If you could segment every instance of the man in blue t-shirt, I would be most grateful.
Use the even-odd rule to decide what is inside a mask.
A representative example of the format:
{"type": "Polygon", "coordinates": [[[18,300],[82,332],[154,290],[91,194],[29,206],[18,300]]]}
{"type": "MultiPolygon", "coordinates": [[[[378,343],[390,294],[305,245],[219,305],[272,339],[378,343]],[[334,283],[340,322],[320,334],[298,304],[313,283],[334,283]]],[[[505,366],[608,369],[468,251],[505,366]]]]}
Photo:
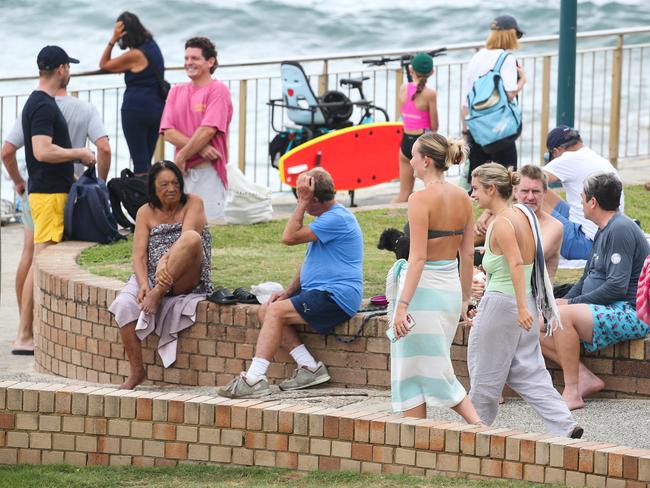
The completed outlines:
{"type": "Polygon", "coordinates": [[[541,341],[544,356],[562,366],[565,386],[562,394],[570,410],[584,407],[583,398],[604,388],[604,382],[579,361],[580,341],[587,352],[593,352],[620,342],[642,338],[650,334],[650,326],[639,319],[636,314],[636,296],[638,280],[645,260],[650,252],[650,247],[640,227],[632,220],[619,212],[622,189],[621,181],[615,174],[606,172],[590,175],[584,182],[581,198],[585,217],[597,225],[598,229],[594,237],[593,246],[582,277],[562,299],[556,299],[563,328],[555,331],[551,337],[542,336],[541,341]]]}
{"type": "Polygon", "coordinates": [[[330,376],[324,364],[315,360],[300,339],[294,327],[298,324],[306,324],[318,333],[327,334],[337,325],[348,320],[356,313],[362,298],[362,285],[363,237],[357,220],[346,208],[336,202],[334,186],[331,176],[324,169],[316,168],[300,176],[297,182],[297,206],[285,227],[282,240],[285,245],[308,244],[304,261],[294,280],[282,294],[272,296],[268,302],[260,307],[258,317],[262,326],[257,342],[255,356],[248,371],[241,374],[219,390],[220,395],[232,398],[254,398],[270,394],[266,373],[272,358],[280,346],[287,349],[297,364],[294,375],[279,385],[281,390],[293,390],[305,388],[326,382],[330,376]],[[305,212],[318,218],[311,223],[304,225],[305,212]]]}

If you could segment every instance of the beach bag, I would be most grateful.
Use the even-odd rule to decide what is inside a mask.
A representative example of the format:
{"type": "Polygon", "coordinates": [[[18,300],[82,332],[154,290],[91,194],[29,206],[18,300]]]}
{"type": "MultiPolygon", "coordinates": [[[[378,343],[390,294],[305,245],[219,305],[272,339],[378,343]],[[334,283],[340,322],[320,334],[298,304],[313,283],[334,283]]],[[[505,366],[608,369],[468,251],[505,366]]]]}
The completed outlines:
{"type": "Polygon", "coordinates": [[[227,193],[225,205],[225,218],[226,222],[234,224],[250,224],[269,221],[272,217],[271,190],[263,186],[249,181],[236,165],[227,164],[227,172],[229,187],[227,193]]]}
{"type": "Polygon", "coordinates": [[[645,260],[639,278],[637,290],[636,307],[636,311],[638,319],[647,324],[650,325],[650,254],[645,260]]]}
{"type": "Polygon", "coordinates": [[[138,209],[148,201],[148,175],[136,176],[130,169],[126,168],[122,170],[119,178],[113,178],[107,184],[112,212],[118,224],[123,227],[133,231],[135,227],[134,224],[138,209]],[[127,215],[122,211],[126,209],[127,215]]]}
{"type": "Polygon", "coordinates": [[[72,186],[64,210],[64,233],[65,239],[95,242],[105,244],[126,238],[117,231],[117,223],[110,209],[108,191],[103,181],[97,178],[94,165],[86,170],[72,186]]]}
{"type": "Polygon", "coordinates": [[[521,109],[515,100],[510,101],[505,90],[500,72],[501,68],[510,52],[502,52],[493,68],[487,73],[475,81],[473,86],[467,97],[468,114],[465,120],[473,140],[483,148],[485,152],[492,153],[503,149],[517,139],[521,132],[522,124],[521,109]]]}

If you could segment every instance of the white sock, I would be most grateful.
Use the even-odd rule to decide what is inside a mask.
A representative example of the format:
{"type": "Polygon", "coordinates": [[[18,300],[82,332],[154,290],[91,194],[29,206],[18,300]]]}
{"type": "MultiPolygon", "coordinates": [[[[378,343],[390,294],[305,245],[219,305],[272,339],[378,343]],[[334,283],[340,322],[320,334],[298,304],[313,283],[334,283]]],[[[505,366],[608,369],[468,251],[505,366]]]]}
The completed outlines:
{"type": "Polygon", "coordinates": [[[246,374],[246,378],[251,382],[256,382],[260,378],[266,375],[270,362],[266,359],[254,357],[250,366],[246,374]]]}
{"type": "Polygon", "coordinates": [[[307,349],[303,343],[290,351],[290,354],[295,361],[298,365],[298,367],[305,366],[311,370],[317,369],[317,363],[314,358],[311,354],[307,349]]]}

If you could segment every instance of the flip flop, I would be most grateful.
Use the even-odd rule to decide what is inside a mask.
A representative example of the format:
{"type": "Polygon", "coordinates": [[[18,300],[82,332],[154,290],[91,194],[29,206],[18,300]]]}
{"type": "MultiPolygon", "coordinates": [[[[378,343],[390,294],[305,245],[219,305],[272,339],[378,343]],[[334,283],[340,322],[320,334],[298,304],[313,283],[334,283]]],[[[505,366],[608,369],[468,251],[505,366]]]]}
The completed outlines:
{"type": "Polygon", "coordinates": [[[233,304],[237,303],[237,298],[231,293],[229,289],[225,288],[220,288],[216,290],[211,294],[207,298],[208,300],[218,304],[233,304]]]}
{"type": "Polygon", "coordinates": [[[33,350],[17,349],[12,349],[11,354],[16,355],[28,356],[32,356],[34,355],[34,351],[33,350]]]}
{"type": "Polygon", "coordinates": [[[252,304],[259,304],[259,302],[254,294],[250,293],[249,291],[242,287],[241,287],[234,290],[233,295],[239,303],[252,304]]]}

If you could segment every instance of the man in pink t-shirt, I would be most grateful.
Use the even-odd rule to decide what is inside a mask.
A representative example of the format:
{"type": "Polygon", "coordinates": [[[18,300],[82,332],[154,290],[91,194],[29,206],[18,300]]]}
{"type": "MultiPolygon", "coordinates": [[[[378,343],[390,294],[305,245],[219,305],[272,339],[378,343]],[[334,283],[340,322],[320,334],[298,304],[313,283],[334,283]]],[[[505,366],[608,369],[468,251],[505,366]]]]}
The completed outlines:
{"type": "Polygon", "coordinates": [[[226,192],[228,185],[226,167],[228,160],[228,132],[233,112],[229,89],[220,81],[211,78],[218,64],[216,48],[210,40],[204,37],[193,37],[185,43],[184,68],[191,83],[174,85],[167,98],[161,121],[160,132],[164,135],[165,139],[176,147],[175,162],[186,174],[185,181],[185,189],[202,197],[207,217],[211,220],[223,218],[226,192]]]}

